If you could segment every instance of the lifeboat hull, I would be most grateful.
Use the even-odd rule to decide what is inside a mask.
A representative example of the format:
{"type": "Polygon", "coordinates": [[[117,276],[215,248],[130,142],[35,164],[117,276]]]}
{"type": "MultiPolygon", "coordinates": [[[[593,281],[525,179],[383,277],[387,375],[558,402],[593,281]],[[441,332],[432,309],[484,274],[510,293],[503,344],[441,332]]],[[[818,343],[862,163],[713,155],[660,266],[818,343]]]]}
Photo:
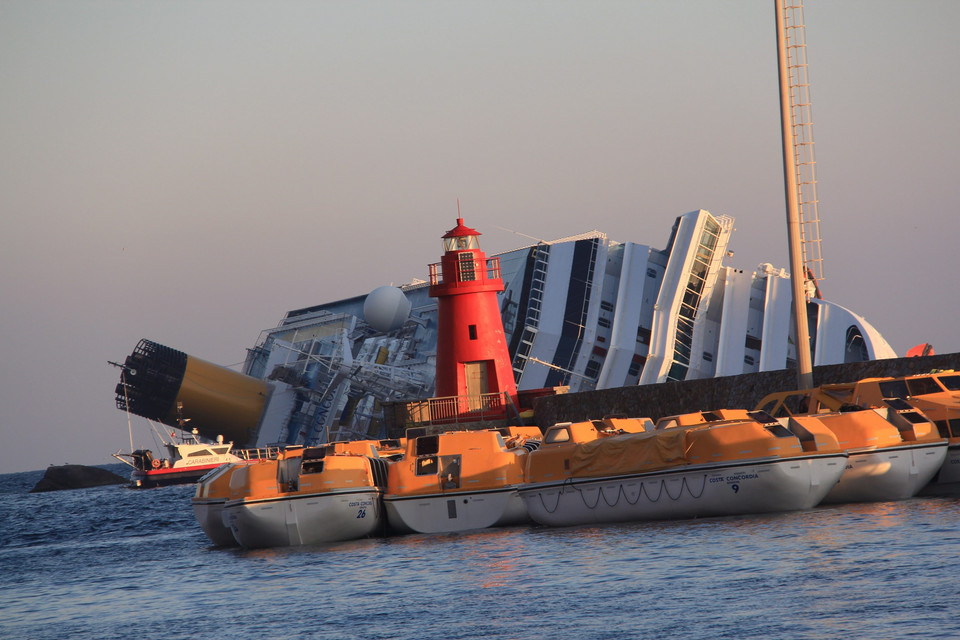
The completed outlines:
{"type": "Polygon", "coordinates": [[[533,520],[542,525],[557,526],[766,513],[808,509],[820,503],[844,472],[846,454],[826,454],[817,456],[756,461],[741,464],[707,465],[627,476],[570,480],[563,483],[543,483],[521,488],[520,493],[533,520]]]}
{"type": "Polygon", "coordinates": [[[372,489],[367,491],[343,492],[293,496],[259,501],[240,500],[227,503],[224,509],[224,522],[228,524],[237,543],[244,548],[308,545],[357,539],[377,534],[383,521],[379,490],[372,489]]]}
{"type": "Polygon", "coordinates": [[[440,494],[383,498],[390,528],[399,533],[442,533],[530,523],[526,508],[515,487],[509,487],[504,489],[478,492],[453,492],[440,494]]]}
{"type": "Polygon", "coordinates": [[[864,451],[851,451],[844,473],[837,484],[825,497],[824,504],[902,500],[912,497],[931,481],[942,467],[947,454],[947,444],[943,442],[932,444],[921,444],[864,451]]]}
{"type": "Polygon", "coordinates": [[[943,464],[930,482],[920,491],[918,495],[951,496],[960,496],[960,442],[949,445],[943,464]]]}
{"type": "Polygon", "coordinates": [[[213,544],[217,546],[236,546],[237,543],[230,528],[223,522],[223,514],[225,499],[218,500],[194,500],[193,509],[195,516],[201,528],[213,544]]]}

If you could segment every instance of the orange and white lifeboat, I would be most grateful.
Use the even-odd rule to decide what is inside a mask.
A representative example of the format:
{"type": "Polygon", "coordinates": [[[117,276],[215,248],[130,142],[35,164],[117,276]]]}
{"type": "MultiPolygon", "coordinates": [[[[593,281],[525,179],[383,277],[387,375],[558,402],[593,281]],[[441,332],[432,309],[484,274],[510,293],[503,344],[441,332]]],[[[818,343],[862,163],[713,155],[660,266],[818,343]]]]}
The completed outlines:
{"type": "Polygon", "coordinates": [[[901,398],[859,399],[863,404],[876,405],[869,408],[854,403],[855,396],[843,397],[838,384],[815,389],[770,395],[762,401],[760,406],[777,416],[788,416],[790,421],[809,428],[814,424],[820,424],[835,433],[840,444],[849,454],[846,470],[837,485],[824,499],[824,503],[869,502],[907,499],[919,493],[941,470],[947,457],[949,443],[928,416],[901,398]]]}
{"type": "Polygon", "coordinates": [[[386,457],[400,445],[397,441],[358,441],[347,443],[334,443],[319,447],[287,450],[277,460],[260,462],[235,468],[230,480],[232,495],[223,506],[223,520],[240,546],[248,548],[306,545],[355,539],[380,534],[384,522],[380,500],[386,481],[386,457]]]}
{"type": "Polygon", "coordinates": [[[390,527],[397,532],[439,533],[520,524],[530,522],[516,488],[522,483],[526,456],[539,445],[540,431],[534,427],[509,427],[503,430],[458,431],[408,438],[404,458],[389,465],[387,489],[383,497],[390,527]]]}
{"type": "Polygon", "coordinates": [[[723,411],[686,414],[664,418],[654,428],[649,419],[607,419],[587,422],[559,424],[546,431],[543,446],[529,456],[525,485],[519,491],[533,520],[540,524],[555,526],[716,516],[799,510],[819,504],[843,473],[846,457],[832,433],[820,426],[793,431],[763,412],[723,411]]]}

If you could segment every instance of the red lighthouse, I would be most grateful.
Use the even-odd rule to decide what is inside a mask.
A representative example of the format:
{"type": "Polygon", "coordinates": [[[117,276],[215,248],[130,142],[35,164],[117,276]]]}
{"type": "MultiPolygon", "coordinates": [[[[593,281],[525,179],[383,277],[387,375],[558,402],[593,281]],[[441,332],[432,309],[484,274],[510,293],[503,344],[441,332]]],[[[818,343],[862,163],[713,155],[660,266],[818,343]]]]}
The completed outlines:
{"type": "Polygon", "coordinates": [[[443,236],[444,251],[441,262],[430,265],[430,296],[438,299],[438,322],[435,396],[439,397],[466,396],[470,398],[460,412],[484,409],[506,408],[502,403],[509,401],[516,406],[517,391],[496,294],[505,288],[500,275],[499,258],[486,258],[479,245],[479,232],[464,225],[462,218],[457,218],[457,225],[443,236]]]}

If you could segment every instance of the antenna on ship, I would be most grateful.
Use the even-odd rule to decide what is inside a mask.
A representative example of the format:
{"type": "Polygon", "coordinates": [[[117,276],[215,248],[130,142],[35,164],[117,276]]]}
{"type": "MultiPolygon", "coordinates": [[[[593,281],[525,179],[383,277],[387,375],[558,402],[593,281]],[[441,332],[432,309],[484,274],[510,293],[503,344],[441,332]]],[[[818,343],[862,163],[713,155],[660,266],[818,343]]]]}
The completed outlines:
{"type": "Polygon", "coordinates": [[[775,0],[783,157],[789,254],[793,300],[799,389],[813,388],[812,362],[807,313],[809,294],[806,281],[805,246],[800,203],[806,201],[808,221],[811,231],[811,253],[815,245],[815,266],[819,272],[822,262],[819,251],[819,221],[816,217],[816,193],[813,175],[813,155],[812,126],[809,120],[809,101],[802,17],[802,3],[798,0],[791,0],[788,7],[784,7],[784,0],[775,0]]]}

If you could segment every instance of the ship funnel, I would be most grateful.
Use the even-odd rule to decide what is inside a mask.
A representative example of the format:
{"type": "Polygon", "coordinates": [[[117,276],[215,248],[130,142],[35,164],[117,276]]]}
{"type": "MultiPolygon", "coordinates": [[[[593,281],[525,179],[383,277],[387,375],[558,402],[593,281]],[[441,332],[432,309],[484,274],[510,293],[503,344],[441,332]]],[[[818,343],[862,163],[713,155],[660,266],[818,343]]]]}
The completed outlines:
{"type": "Polygon", "coordinates": [[[188,355],[180,351],[143,339],[124,361],[120,382],[116,388],[116,402],[118,409],[174,427],[181,427],[180,420],[189,420],[190,429],[211,440],[220,436],[240,447],[248,446],[256,440],[257,432],[270,389],[263,381],[188,355]]]}

